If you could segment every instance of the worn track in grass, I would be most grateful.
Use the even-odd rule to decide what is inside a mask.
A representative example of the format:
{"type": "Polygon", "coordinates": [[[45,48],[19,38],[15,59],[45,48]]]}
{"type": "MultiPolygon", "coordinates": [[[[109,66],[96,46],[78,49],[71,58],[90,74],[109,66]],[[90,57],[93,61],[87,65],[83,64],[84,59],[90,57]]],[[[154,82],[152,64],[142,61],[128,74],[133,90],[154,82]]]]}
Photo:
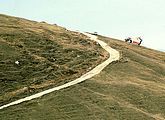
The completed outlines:
{"type": "Polygon", "coordinates": [[[79,78],[77,78],[77,79],[62,85],[49,89],[33,95],[26,97],[10,103],[2,106],[0,108],[1,109],[14,105],[19,104],[23,102],[28,101],[33,99],[38,98],[42,96],[52,92],[55,91],[77,84],[90,78],[97,74],[98,74],[110,63],[114,61],[119,60],[120,54],[119,56],[119,52],[109,46],[104,42],[100,40],[99,41],[95,35],[93,35],[86,33],[82,33],[84,34],[89,37],[90,37],[90,39],[95,41],[101,45],[103,49],[105,49],[110,55],[108,59],[102,63],[97,66],[93,69],[87,73],[83,75],[79,78]]]}

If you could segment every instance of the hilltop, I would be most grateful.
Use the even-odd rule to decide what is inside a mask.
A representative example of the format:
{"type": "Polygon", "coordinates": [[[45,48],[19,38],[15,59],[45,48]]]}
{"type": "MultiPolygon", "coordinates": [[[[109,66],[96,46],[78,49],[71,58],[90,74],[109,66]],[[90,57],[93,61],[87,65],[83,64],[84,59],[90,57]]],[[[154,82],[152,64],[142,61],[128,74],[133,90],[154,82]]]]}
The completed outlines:
{"type": "MultiPolygon", "coordinates": [[[[165,53],[147,48],[146,47],[129,44],[119,40],[98,35],[99,40],[103,41],[113,48],[120,52],[120,60],[113,62],[106,67],[101,73],[81,83],[62,90],[51,93],[40,98],[36,99],[17,105],[6,108],[0,111],[0,119],[5,120],[14,120],[12,119],[21,120],[30,120],[28,119],[37,120],[80,120],[165,120],[165,57],[165,53]]],[[[91,60],[96,59],[96,63],[102,62],[106,59],[107,53],[94,43],[88,40],[89,39],[82,35],[80,35],[94,46],[91,50],[91,45],[85,44],[81,52],[87,54],[88,46],[92,53],[99,49],[99,55],[94,55],[89,57],[87,63],[91,60]]],[[[58,27],[59,28],[66,33],[68,33],[71,37],[78,34],[70,31],[65,30],[64,28],[58,27]]],[[[74,39],[78,42],[76,43],[81,43],[80,36],[79,36],[74,39]]],[[[72,67],[76,66],[76,62],[73,62],[72,67]]],[[[80,65],[79,69],[84,67],[84,65],[80,65]]],[[[83,69],[88,69],[90,64],[83,69]]],[[[36,23],[41,24],[45,26],[45,23],[36,23]]],[[[49,25],[49,27],[54,27],[53,25],[49,25]]],[[[94,67],[95,63],[91,62],[94,67]]],[[[62,59],[65,56],[61,56],[62,59]]],[[[61,37],[60,33],[59,40],[61,37]]]]}

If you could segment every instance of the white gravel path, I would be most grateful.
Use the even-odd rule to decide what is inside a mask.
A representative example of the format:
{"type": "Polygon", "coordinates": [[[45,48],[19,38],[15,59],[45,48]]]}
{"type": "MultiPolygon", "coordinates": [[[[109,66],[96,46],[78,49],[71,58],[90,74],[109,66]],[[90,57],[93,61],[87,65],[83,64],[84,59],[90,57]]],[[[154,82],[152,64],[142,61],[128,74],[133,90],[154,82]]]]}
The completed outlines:
{"type": "Polygon", "coordinates": [[[55,91],[65,88],[66,88],[73,85],[80,83],[83,81],[84,81],[96,75],[97,74],[98,74],[109,64],[113,61],[119,60],[120,54],[119,56],[119,52],[114,49],[110,47],[105,43],[102,41],[97,39],[97,36],[86,33],[82,33],[85,35],[89,37],[90,39],[95,41],[99,43],[102,47],[103,48],[108,52],[109,52],[110,56],[107,60],[97,66],[93,69],[87,73],[81,76],[81,77],[74,80],[65,84],[49,89],[33,95],[20,99],[5,105],[1,106],[0,105],[0,109],[6,108],[13,105],[19,104],[23,102],[28,101],[33,99],[38,98],[42,96],[52,92],[55,91]]]}

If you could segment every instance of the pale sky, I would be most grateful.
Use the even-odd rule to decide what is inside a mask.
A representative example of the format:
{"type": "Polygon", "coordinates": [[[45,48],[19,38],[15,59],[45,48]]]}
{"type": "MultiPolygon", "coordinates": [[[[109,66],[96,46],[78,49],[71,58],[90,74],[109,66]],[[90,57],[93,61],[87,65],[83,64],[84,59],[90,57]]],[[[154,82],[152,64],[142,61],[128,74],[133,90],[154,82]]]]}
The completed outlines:
{"type": "Polygon", "coordinates": [[[0,13],[9,15],[16,16],[38,21],[45,21],[49,23],[55,23],[61,26],[71,29],[84,31],[95,32],[95,31],[101,34],[115,38],[123,39],[127,37],[136,37],[140,36],[144,39],[142,45],[151,48],[165,51],[165,0],[25,0],[0,0],[0,13]]]}

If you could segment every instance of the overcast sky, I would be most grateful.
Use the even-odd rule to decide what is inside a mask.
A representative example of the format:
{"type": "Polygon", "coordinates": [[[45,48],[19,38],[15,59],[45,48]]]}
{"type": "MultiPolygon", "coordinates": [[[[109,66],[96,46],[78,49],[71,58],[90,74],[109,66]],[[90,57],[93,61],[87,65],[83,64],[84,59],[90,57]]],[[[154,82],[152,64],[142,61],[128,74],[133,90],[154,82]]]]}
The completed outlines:
{"type": "Polygon", "coordinates": [[[68,28],[77,30],[93,32],[97,32],[104,35],[116,38],[123,39],[127,37],[136,37],[141,36],[143,39],[143,45],[152,48],[160,50],[165,50],[165,0],[25,0],[0,0],[0,13],[9,15],[16,16],[38,21],[45,21],[49,23],[55,23],[61,26],[68,28]]]}

